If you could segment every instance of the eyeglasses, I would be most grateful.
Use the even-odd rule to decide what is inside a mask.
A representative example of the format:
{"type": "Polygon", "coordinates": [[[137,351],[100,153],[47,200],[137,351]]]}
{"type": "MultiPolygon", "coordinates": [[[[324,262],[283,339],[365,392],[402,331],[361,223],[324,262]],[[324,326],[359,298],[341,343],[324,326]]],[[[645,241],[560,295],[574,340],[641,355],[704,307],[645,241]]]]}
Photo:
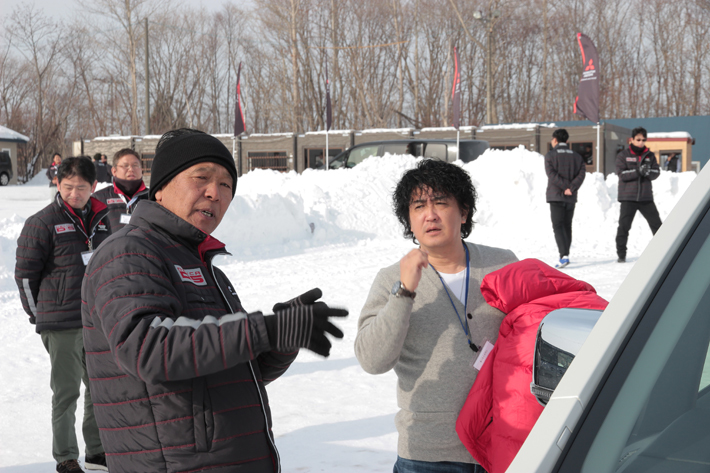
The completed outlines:
{"type": "Polygon", "coordinates": [[[137,163],[133,164],[128,164],[116,166],[119,168],[124,169],[122,170],[127,170],[130,168],[136,170],[138,170],[142,168],[141,164],[137,163]]]}

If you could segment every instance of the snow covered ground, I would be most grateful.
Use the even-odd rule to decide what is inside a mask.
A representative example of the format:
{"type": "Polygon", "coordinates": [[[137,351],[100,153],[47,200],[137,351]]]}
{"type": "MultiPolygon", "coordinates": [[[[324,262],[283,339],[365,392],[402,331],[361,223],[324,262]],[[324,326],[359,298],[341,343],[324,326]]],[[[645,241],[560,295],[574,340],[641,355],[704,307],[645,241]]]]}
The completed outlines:
{"type": "MultiPolygon", "coordinates": [[[[395,375],[391,372],[376,377],[363,372],[352,352],[358,316],[377,270],[398,261],[414,244],[404,240],[391,208],[391,192],[402,173],[417,163],[412,157],[391,156],[369,159],[353,169],[282,174],[270,171],[253,171],[240,179],[235,199],[215,236],[226,243],[233,255],[216,262],[234,282],[246,309],[268,311],[275,302],[288,299],[318,285],[329,304],[347,307],[352,315],[341,324],[346,338],[336,343],[328,360],[304,351],[287,373],[268,387],[274,420],[274,429],[284,472],[389,472],[396,457],[395,403],[395,375]]],[[[25,219],[49,203],[47,182],[43,172],[25,186],[0,187],[0,338],[0,473],[15,472],[29,473],[54,471],[51,447],[49,360],[39,338],[23,312],[13,277],[16,243],[25,219]]],[[[465,165],[480,193],[474,229],[468,241],[511,249],[521,258],[535,257],[554,265],[557,255],[545,196],[546,180],[542,155],[521,149],[506,151],[489,150],[477,160],[465,165]]],[[[603,297],[610,299],[652,237],[646,221],[638,215],[629,237],[628,264],[617,264],[614,239],[619,211],[616,177],[588,174],[579,194],[573,229],[572,264],[564,271],[593,285],[603,297]]],[[[695,177],[695,173],[663,173],[654,183],[654,197],[663,220],[695,177]]]]}

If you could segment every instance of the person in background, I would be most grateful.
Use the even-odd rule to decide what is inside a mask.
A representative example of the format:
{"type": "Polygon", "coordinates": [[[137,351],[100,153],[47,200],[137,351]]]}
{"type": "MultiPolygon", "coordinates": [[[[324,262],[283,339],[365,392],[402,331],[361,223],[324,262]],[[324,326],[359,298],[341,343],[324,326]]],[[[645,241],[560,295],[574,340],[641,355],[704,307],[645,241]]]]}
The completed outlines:
{"type": "Polygon", "coordinates": [[[473,228],[473,215],[476,209],[476,192],[468,173],[458,165],[427,158],[403,175],[394,192],[394,210],[404,229],[404,235],[418,245],[397,262],[378,272],[360,315],[354,353],[363,369],[370,374],[380,374],[394,369],[398,379],[397,396],[399,411],[394,418],[398,433],[398,457],[394,466],[394,473],[435,472],[460,472],[479,473],[484,472],[458,438],[455,429],[456,419],[486,355],[495,343],[504,313],[486,304],[481,294],[480,283],[485,275],[517,260],[512,251],[463,242],[473,228]]]}
{"type": "Polygon", "coordinates": [[[551,143],[553,147],[545,156],[545,169],[548,179],[546,194],[546,199],[549,204],[554,235],[560,257],[559,261],[554,267],[561,269],[570,264],[569,256],[572,239],[572,224],[577,198],[577,194],[586,176],[586,168],[583,158],[577,153],[569,148],[567,141],[569,137],[568,132],[564,129],[558,129],[553,132],[551,143]]]}
{"type": "Polygon", "coordinates": [[[111,170],[112,176],[112,186],[107,187],[93,194],[95,198],[107,205],[109,212],[108,216],[112,233],[116,232],[129,222],[131,215],[139,201],[149,199],[149,191],[142,178],[142,163],[136,152],[127,147],[116,152],[113,157],[111,170]]]}
{"type": "Polygon", "coordinates": [[[666,170],[672,172],[681,172],[681,161],[679,158],[678,153],[671,153],[666,162],[666,170]]]}
{"type": "Polygon", "coordinates": [[[98,152],[94,156],[94,164],[96,172],[96,179],[98,183],[102,183],[110,181],[108,177],[108,169],[106,165],[101,160],[101,156],[98,152]]]}
{"type": "Polygon", "coordinates": [[[50,194],[50,198],[53,202],[57,192],[57,172],[58,168],[62,161],[62,156],[58,153],[53,154],[53,160],[51,164],[47,170],[46,175],[49,181],[50,194]]]}
{"type": "Polygon", "coordinates": [[[212,262],[216,256],[228,254],[223,244],[211,236],[227,212],[236,190],[237,172],[232,155],[218,139],[197,130],[181,129],[167,132],[159,139],[151,169],[150,200],[139,203],[129,223],[103,243],[89,263],[82,288],[84,340],[97,420],[111,473],[190,472],[232,472],[267,473],[280,471],[280,460],[273,436],[271,414],[265,386],[283,375],[303,347],[328,357],[331,345],[326,333],[342,339],[343,333],[328,320],[332,317],[345,317],[348,311],[317,302],[322,293],[316,288],[297,298],[274,306],[274,315],[246,312],[233,284],[212,262]]]}
{"type": "Polygon", "coordinates": [[[27,219],[18,240],[16,255],[15,277],[24,310],[29,315],[29,322],[35,326],[49,355],[51,365],[50,384],[52,391],[52,454],[57,463],[56,470],[61,473],[81,472],[75,426],[75,412],[82,382],[85,386],[82,432],[86,447],[85,468],[95,470],[106,470],[106,461],[95,418],[86,366],[82,333],[81,302],[80,293],[85,267],[93,252],[109,235],[106,216],[108,211],[104,204],[90,197],[96,185],[94,167],[89,157],[69,157],[57,168],[58,192],[52,203],[27,219]]]}
{"type": "Polygon", "coordinates": [[[659,166],[655,156],[645,145],[647,137],[647,131],[641,127],[632,129],[632,138],[628,147],[621,151],[616,157],[616,173],[619,179],[618,186],[618,199],[621,205],[616,238],[617,260],[620,264],[626,261],[628,234],[637,210],[646,219],[654,236],[660,227],[662,222],[653,199],[652,183],[660,174],[659,166]]]}

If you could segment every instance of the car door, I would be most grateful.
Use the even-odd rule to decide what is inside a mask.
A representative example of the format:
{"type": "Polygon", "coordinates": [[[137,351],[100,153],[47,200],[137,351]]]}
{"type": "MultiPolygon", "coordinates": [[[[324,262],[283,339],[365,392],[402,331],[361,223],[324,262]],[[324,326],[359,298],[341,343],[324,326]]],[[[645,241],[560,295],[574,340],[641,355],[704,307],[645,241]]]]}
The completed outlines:
{"type": "Polygon", "coordinates": [[[710,253],[710,212],[705,214],[640,317],[637,324],[593,402],[589,407],[556,471],[589,473],[608,472],[633,473],[663,471],[686,473],[710,470],[710,360],[707,355],[710,342],[710,253]]]}
{"type": "Polygon", "coordinates": [[[508,469],[508,473],[539,472],[611,472],[710,471],[710,451],[707,447],[710,437],[710,364],[708,357],[710,334],[710,230],[710,169],[704,169],[684,194],[617,291],[552,395],[549,402],[508,469]]]}

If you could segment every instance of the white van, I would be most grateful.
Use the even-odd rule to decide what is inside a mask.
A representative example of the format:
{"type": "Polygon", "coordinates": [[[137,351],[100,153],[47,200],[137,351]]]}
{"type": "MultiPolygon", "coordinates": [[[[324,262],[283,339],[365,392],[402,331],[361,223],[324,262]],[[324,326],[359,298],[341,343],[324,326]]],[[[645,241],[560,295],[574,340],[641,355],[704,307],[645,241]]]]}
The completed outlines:
{"type": "MultiPolygon", "coordinates": [[[[629,473],[652,472],[710,472],[710,215],[710,169],[705,168],[699,175],[669,216],[637,262],[591,331],[551,395],[539,419],[507,471],[525,473],[536,472],[629,473]]],[[[566,367],[564,357],[560,357],[559,367],[566,367]]]]}

